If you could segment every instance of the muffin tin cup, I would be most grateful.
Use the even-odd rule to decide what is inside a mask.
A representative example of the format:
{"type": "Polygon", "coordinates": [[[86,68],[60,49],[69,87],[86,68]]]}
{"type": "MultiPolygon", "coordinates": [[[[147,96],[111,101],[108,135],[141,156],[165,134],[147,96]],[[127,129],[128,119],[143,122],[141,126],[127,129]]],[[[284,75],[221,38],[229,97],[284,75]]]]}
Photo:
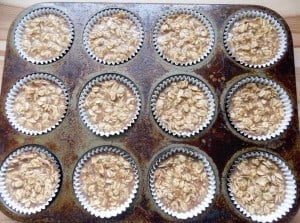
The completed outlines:
{"type": "Polygon", "coordinates": [[[164,151],[157,155],[157,156],[152,163],[148,174],[149,186],[150,192],[154,201],[161,210],[167,214],[181,220],[192,218],[199,215],[205,211],[209,207],[213,200],[215,196],[216,192],[216,177],[213,169],[210,163],[204,154],[186,146],[182,145],[176,145],[164,151]],[[154,182],[154,174],[160,163],[175,154],[182,154],[196,158],[203,162],[206,173],[207,171],[208,183],[208,190],[204,199],[197,206],[190,210],[186,212],[178,212],[171,209],[164,205],[158,197],[156,193],[154,182]]]}
{"type": "Polygon", "coordinates": [[[17,81],[10,90],[7,96],[5,104],[5,110],[7,118],[10,124],[18,131],[24,134],[31,135],[39,135],[47,133],[51,131],[57,127],[63,120],[67,111],[68,106],[69,102],[69,96],[65,87],[62,81],[53,75],[52,74],[44,73],[35,73],[28,75],[17,81]],[[39,79],[43,80],[47,80],[55,84],[61,88],[65,97],[65,110],[61,115],[60,119],[53,125],[40,131],[35,130],[31,130],[24,127],[17,122],[17,118],[14,113],[14,102],[15,98],[18,94],[20,87],[24,86],[27,83],[33,80],[39,80],[39,79]]]}
{"type": "Polygon", "coordinates": [[[242,135],[250,139],[258,141],[266,141],[281,135],[288,127],[290,124],[292,118],[293,112],[292,103],[288,95],[285,91],[280,85],[269,79],[262,77],[254,76],[251,76],[244,78],[236,83],[230,88],[228,92],[225,100],[226,100],[225,104],[227,114],[229,121],[236,131],[237,131],[242,135]],[[231,119],[229,115],[229,111],[228,111],[231,101],[230,101],[232,96],[242,87],[249,83],[257,83],[272,87],[276,90],[283,105],[284,112],[284,116],[277,129],[273,132],[268,134],[262,135],[257,136],[257,135],[250,134],[245,131],[244,130],[237,127],[231,119]]]}
{"type": "Polygon", "coordinates": [[[79,99],[79,113],[81,118],[83,122],[94,134],[107,137],[115,135],[119,135],[123,133],[131,127],[135,122],[140,112],[141,106],[141,99],[140,94],[136,86],[131,80],[126,77],[119,74],[109,73],[105,74],[104,74],[97,76],[86,84],[81,93],[79,99]],[[86,110],[84,107],[84,103],[86,98],[93,86],[94,86],[98,83],[104,81],[108,81],[110,80],[115,80],[125,85],[131,90],[136,98],[137,104],[136,108],[135,113],[129,122],[122,129],[113,131],[104,131],[98,128],[89,121],[88,115],[86,110]]]}
{"type": "Polygon", "coordinates": [[[215,35],[213,27],[211,23],[205,16],[198,12],[190,9],[183,8],[181,9],[174,9],[169,11],[165,13],[158,19],[154,28],[153,35],[153,43],[156,50],[160,56],[161,57],[168,62],[174,65],[183,66],[189,66],[194,65],[204,60],[211,52],[215,43],[215,35]],[[167,18],[172,15],[176,15],[177,14],[184,14],[191,15],[196,18],[201,22],[204,24],[204,25],[208,30],[210,37],[210,42],[206,51],[195,60],[193,61],[189,61],[185,63],[179,63],[170,58],[169,58],[161,51],[159,45],[158,47],[157,39],[159,35],[159,31],[161,27],[167,18]]]}
{"type": "Polygon", "coordinates": [[[117,216],[123,213],[131,206],[134,199],[137,193],[139,186],[139,172],[135,162],[131,156],[126,151],[114,146],[99,146],[89,151],[85,154],[83,156],[78,162],[75,168],[73,176],[73,187],[76,197],[80,203],[83,207],[85,209],[91,214],[97,217],[104,218],[112,218],[117,216]],[[104,211],[93,208],[90,204],[81,190],[80,175],[81,171],[84,166],[85,162],[87,162],[91,157],[101,153],[111,153],[122,157],[129,162],[133,170],[135,176],[134,179],[134,185],[130,194],[130,195],[123,204],[113,210],[106,210],[104,211]]]}
{"type": "Polygon", "coordinates": [[[245,10],[247,11],[242,11],[236,14],[230,18],[228,23],[225,28],[224,33],[224,44],[227,51],[229,55],[239,63],[244,66],[252,68],[263,68],[268,67],[273,65],[281,59],[285,53],[287,49],[287,37],[286,32],[282,25],[276,18],[267,13],[263,11],[257,10],[245,10]],[[275,27],[278,34],[279,40],[279,47],[278,51],[274,57],[265,63],[261,64],[252,64],[245,62],[247,61],[239,60],[235,55],[234,50],[231,49],[228,43],[228,38],[230,31],[234,24],[242,19],[247,18],[257,18],[255,17],[259,17],[265,19],[266,19],[271,22],[271,24],[275,27]]]}
{"type": "Polygon", "coordinates": [[[54,62],[60,59],[65,55],[67,54],[71,47],[74,39],[74,26],[69,17],[62,11],[58,9],[54,8],[44,7],[46,8],[42,8],[36,9],[24,16],[18,24],[15,30],[14,35],[14,41],[16,49],[20,56],[24,59],[34,64],[42,65],[45,64],[49,64],[54,62]],[[52,14],[60,17],[64,19],[67,23],[68,27],[70,31],[69,36],[69,42],[67,47],[58,55],[48,60],[38,60],[32,57],[31,57],[22,49],[21,42],[23,38],[22,35],[25,29],[25,23],[28,21],[41,16],[48,15],[48,14],[52,14]]]}
{"type": "Polygon", "coordinates": [[[296,181],[290,169],[284,161],[280,158],[275,155],[268,152],[258,150],[258,151],[247,152],[241,155],[235,160],[230,169],[227,178],[227,188],[229,195],[230,199],[237,210],[245,216],[253,221],[260,222],[264,223],[277,221],[287,214],[293,206],[295,202],[297,190],[296,181]],[[275,211],[267,215],[259,215],[250,213],[237,202],[233,193],[231,192],[229,184],[230,184],[230,177],[234,171],[236,166],[244,160],[250,158],[255,157],[259,157],[259,156],[263,157],[273,162],[279,167],[283,174],[285,182],[285,196],[283,202],[279,205],[275,211]]]}
{"type": "Polygon", "coordinates": [[[37,145],[28,145],[20,148],[12,152],[4,161],[1,166],[0,173],[0,196],[1,198],[7,206],[15,212],[19,214],[26,215],[32,215],[40,212],[46,209],[56,196],[59,190],[62,178],[62,173],[61,168],[59,163],[52,153],[51,153],[47,150],[41,146],[37,145]],[[46,202],[37,207],[27,208],[22,205],[18,202],[13,200],[10,195],[7,188],[5,181],[7,170],[9,164],[14,158],[23,153],[28,151],[34,151],[45,154],[49,159],[55,167],[55,168],[58,172],[58,182],[51,195],[46,202]]]}
{"type": "Polygon", "coordinates": [[[215,115],[216,109],[216,105],[214,96],[211,89],[203,82],[199,79],[195,77],[188,75],[182,74],[178,74],[180,75],[174,75],[169,77],[165,79],[157,85],[153,91],[150,101],[151,103],[151,108],[154,118],[158,124],[163,130],[171,135],[185,138],[194,136],[198,134],[210,125],[215,115]],[[192,132],[182,131],[179,132],[169,128],[161,119],[157,113],[156,108],[156,104],[159,94],[167,87],[172,83],[175,82],[184,81],[186,80],[190,84],[196,85],[198,87],[203,91],[205,95],[208,102],[208,110],[206,118],[200,126],[192,132]]]}
{"type": "Polygon", "coordinates": [[[106,65],[118,65],[127,62],[132,59],[137,55],[141,48],[143,44],[144,38],[144,30],[142,25],[138,18],[132,13],[126,10],[118,8],[110,8],[99,12],[92,17],[87,24],[84,30],[83,37],[83,43],[84,47],[89,55],[95,60],[106,65]],[[128,18],[129,19],[135,24],[139,31],[139,42],[135,50],[127,59],[120,61],[112,62],[114,61],[107,61],[102,58],[101,58],[94,53],[93,49],[91,49],[89,41],[89,35],[91,30],[100,18],[105,16],[109,16],[117,13],[121,12],[125,13],[128,18]]]}

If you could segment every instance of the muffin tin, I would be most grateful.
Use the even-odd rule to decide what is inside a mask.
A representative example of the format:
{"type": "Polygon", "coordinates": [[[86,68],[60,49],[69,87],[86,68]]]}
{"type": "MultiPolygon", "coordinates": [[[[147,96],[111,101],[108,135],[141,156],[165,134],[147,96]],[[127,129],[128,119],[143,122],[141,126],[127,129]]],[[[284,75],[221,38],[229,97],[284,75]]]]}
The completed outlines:
{"type": "MultiPolygon", "coordinates": [[[[295,73],[292,38],[289,28],[281,16],[269,9],[260,6],[244,5],[140,4],[64,3],[40,3],[24,10],[12,24],[8,35],[0,103],[0,156],[1,164],[14,150],[27,145],[39,145],[49,150],[58,160],[62,168],[62,181],[57,195],[45,210],[29,215],[17,213],[1,199],[0,206],[1,211],[13,219],[25,222],[104,222],[108,220],[118,222],[177,222],[182,221],[166,213],[158,207],[151,193],[149,177],[153,162],[171,147],[181,146],[192,147],[195,151],[206,154],[215,174],[216,188],[211,204],[200,214],[186,220],[193,222],[251,222],[251,218],[244,215],[236,209],[230,198],[227,186],[228,174],[235,160],[245,152],[264,151],[281,158],[290,169],[297,185],[295,199],[286,213],[275,222],[288,222],[295,214],[299,208],[300,188],[300,155],[295,73]],[[107,218],[95,217],[85,210],[76,197],[73,186],[73,176],[76,165],[82,156],[91,149],[106,145],[121,148],[127,152],[135,162],[139,173],[139,185],[135,198],[128,209],[115,217],[107,218]],[[255,140],[242,135],[232,126],[226,113],[227,94],[236,82],[249,76],[257,76],[267,78],[280,85],[287,94],[291,102],[292,117],[285,130],[271,139],[255,140]],[[68,109],[63,121],[52,131],[39,135],[28,135],[20,132],[11,125],[6,114],[5,107],[7,95],[16,82],[26,76],[35,73],[49,73],[60,79],[66,88],[69,98],[68,109]],[[152,94],[157,86],[165,79],[180,74],[193,76],[199,79],[212,90],[215,106],[215,110],[210,124],[193,136],[183,137],[174,136],[163,130],[156,121],[151,108],[152,94]],[[79,98],[82,90],[87,83],[98,75],[111,73],[121,74],[131,80],[138,89],[141,99],[140,111],[136,120],[124,133],[107,136],[99,136],[90,131],[80,117],[79,108],[79,98]],[[265,67],[253,68],[245,66],[234,60],[228,53],[224,44],[224,31],[233,15],[248,10],[259,10],[272,16],[280,23],[286,34],[286,50],[278,61],[265,67]],[[210,21],[214,32],[214,43],[208,56],[195,64],[181,66],[170,63],[158,54],[154,44],[155,26],[165,13],[178,10],[193,10],[202,14],[210,21]],[[83,40],[85,27],[93,16],[100,11],[111,8],[126,10],[134,14],[142,24],[144,38],[139,52],[127,62],[117,65],[107,65],[93,59],[86,51],[83,40]],[[22,18],[34,10],[41,8],[52,8],[61,10],[69,17],[74,27],[74,39],[71,47],[65,55],[54,62],[43,64],[35,64],[22,58],[15,47],[14,32],[22,18]]],[[[273,221],[264,218],[264,222],[273,221]]]]}

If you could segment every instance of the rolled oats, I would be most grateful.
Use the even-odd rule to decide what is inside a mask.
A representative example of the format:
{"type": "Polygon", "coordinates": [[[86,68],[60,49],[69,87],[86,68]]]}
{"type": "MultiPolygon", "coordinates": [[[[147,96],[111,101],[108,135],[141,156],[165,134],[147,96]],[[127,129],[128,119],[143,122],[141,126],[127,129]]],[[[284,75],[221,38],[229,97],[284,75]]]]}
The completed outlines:
{"type": "Polygon", "coordinates": [[[100,16],[97,21],[93,25],[89,31],[88,38],[88,44],[90,48],[95,55],[102,60],[107,63],[121,63],[126,61],[136,53],[139,47],[141,40],[141,32],[139,28],[133,20],[123,11],[119,11],[106,15],[100,16]]]}
{"type": "Polygon", "coordinates": [[[160,52],[167,58],[177,63],[189,63],[197,60],[206,53],[209,49],[211,42],[211,36],[210,32],[203,22],[198,18],[193,15],[184,13],[176,13],[168,16],[164,20],[159,28],[158,32],[157,41],[157,45],[160,52]]]}
{"type": "Polygon", "coordinates": [[[250,18],[245,17],[235,22],[229,31],[227,40],[228,46],[234,57],[239,61],[245,62],[249,64],[254,64],[254,65],[267,63],[275,57],[279,50],[280,44],[280,37],[275,25],[267,18],[258,17],[250,18]]]}
{"type": "Polygon", "coordinates": [[[18,203],[22,208],[26,209],[35,208],[43,205],[48,202],[48,200],[52,198],[53,194],[55,191],[59,182],[59,170],[53,160],[50,159],[47,155],[42,152],[31,150],[22,152],[9,161],[5,171],[5,186],[8,192],[10,199],[14,202],[18,203]]]}
{"type": "Polygon", "coordinates": [[[208,191],[208,186],[209,182],[207,173],[204,166],[203,162],[197,158],[188,155],[182,154],[175,154],[164,160],[158,165],[154,173],[154,186],[157,197],[166,207],[176,212],[187,212],[195,207],[201,203],[204,199],[208,191]]]}
{"type": "Polygon", "coordinates": [[[45,79],[36,79],[28,81],[19,87],[16,94],[13,98],[12,108],[12,112],[16,123],[23,128],[30,131],[44,131],[49,128],[55,125],[63,116],[67,107],[66,102],[66,98],[62,89],[59,85],[49,80],[45,79]]]}
{"type": "Polygon", "coordinates": [[[269,134],[277,130],[281,122],[284,118],[284,106],[280,98],[279,94],[274,87],[268,85],[257,83],[247,83],[238,89],[231,97],[228,110],[230,119],[234,126],[239,129],[248,134],[257,136],[269,134]]]}
{"type": "Polygon", "coordinates": [[[136,113],[138,105],[137,99],[132,89],[127,86],[119,81],[115,80],[106,80],[97,82],[91,89],[86,97],[84,101],[84,108],[86,111],[88,120],[97,130],[105,132],[119,131],[123,129],[130,124],[136,113]]]}
{"type": "Polygon", "coordinates": [[[283,202],[285,195],[286,186],[283,173],[279,167],[272,161],[264,157],[259,156],[245,159],[236,165],[234,170],[230,177],[229,187],[237,203],[241,206],[251,214],[260,215],[267,215],[273,212],[275,212],[279,205],[283,202]]]}
{"type": "Polygon", "coordinates": [[[87,201],[92,208],[98,211],[105,211],[112,210],[120,206],[129,199],[134,187],[135,181],[135,174],[131,165],[130,162],[120,155],[108,152],[104,153],[96,154],[89,158],[84,164],[80,172],[80,190],[87,201]]]}
{"type": "Polygon", "coordinates": [[[186,79],[181,81],[173,82],[161,91],[159,94],[155,105],[155,109],[160,120],[167,128],[173,131],[178,132],[187,132],[191,133],[201,126],[206,119],[208,114],[209,108],[209,103],[207,98],[204,92],[201,88],[196,85],[189,83],[186,79]]]}
{"type": "Polygon", "coordinates": [[[19,44],[22,50],[27,56],[32,58],[38,61],[46,61],[50,60],[59,56],[67,49],[69,45],[72,40],[70,34],[72,30],[70,29],[69,24],[67,20],[61,16],[54,14],[49,13],[49,14],[40,15],[34,18],[28,20],[24,22],[24,26],[21,35],[19,44]]]}

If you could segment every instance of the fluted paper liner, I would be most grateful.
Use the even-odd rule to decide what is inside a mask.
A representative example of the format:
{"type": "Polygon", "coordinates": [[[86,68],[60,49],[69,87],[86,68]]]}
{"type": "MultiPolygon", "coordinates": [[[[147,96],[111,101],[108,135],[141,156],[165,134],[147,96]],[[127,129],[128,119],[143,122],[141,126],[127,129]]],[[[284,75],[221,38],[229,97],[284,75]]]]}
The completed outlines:
{"type": "Polygon", "coordinates": [[[57,127],[63,120],[65,116],[67,109],[69,101],[69,96],[65,87],[62,81],[53,75],[52,74],[44,73],[35,73],[28,75],[17,81],[10,90],[7,96],[5,103],[5,110],[8,120],[13,127],[20,132],[24,134],[31,135],[39,135],[50,132],[51,131],[57,127]],[[39,80],[37,79],[46,80],[47,80],[55,84],[61,88],[65,97],[65,110],[61,115],[60,119],[53,125],[41,131],[34,130],[30,130],[24,127],[17,122],[16,117],[14,114],[14,100],[19,91],[20,87],[25,85],[29,82],[33,80],[39,80]]]}
{"type": "Polygon", "coordinates": [[[18,24],[15,30],[14,37],[14,41],[17,51],[23,59],[35,64],[49,64],[54,62],[60,59],[65,55],[66,55],[70,48],[71,48],[74,38],[74,26],[69,17],[62,11],[58,9],[45,7],[46,8],[42,8],[36,9],[24,16],[18,24]],[[25,28],[25,23],[30,20],[44,15],[48,15],[49,14],[53,14],[62,18],[67,22],[68,27],[70,31],[69,36],[69,41],[68,45],[59,55],[55,56],[51,59],[47,60],[38,60],[34,58],[29,56],[22,48],[20,44],[22,41],[22,35],[25,28]]]}
{"type": "Polygon", "coordinates": [[[246,10],[248,11],[244,11],[237,13],[231,17],[228,23],[225,28],[223,37],[224,39],[224,44],[227,51],[230,56],[242,65],[253,68],[264,68],[270,66],[271,66],[280,60],[283,56],[287,49],[287,38],[285,30],[278,20],[278,19],[263,11],[257,10],[246,10]],[[265,63],[261,64],[250,64],[244,61],[240,60],[238,60],[235,56],[233,51],[229,46],[227,41],[228,39],[228,35],[234,23],[244,18],[257,18],[255,17],[260,17],[269,20],[271,23],[276,29],[278,34],[279,40],[279,48],[277,54],[271,59],[265,63]]]}
{"type": "Polygon", "coordinates": [[[278,220],[285,216],[290,210],[293,206],[296,198],[297,188],[295,178],[292,173],[290,169],[284,161],[280,158],[273,154],[267,152],[261,151],[253,151],[251,152],[247,152],[238,157],[234,162],[232,166],[229,171],[227,178],[227,187],[230,199],[237,210],[241,212],[245,216],[249,218],[253,221],[265,223],[269,222],[273,222],[278,220]],[[236,166],[242,161],[248,158],[254,157],[258,157],[260,156],[270,160],[274,163],[279,167],[283,174],[286,186],[285,189],[285,196],[282,202],[275,211],[267,215],[258,215],[250,213],[240,205],[235,199],[234,195],[231,191],[230,186],[230,179],[231,175],[234,171],[236,166]]]}
{"type": "Polygon", "coordinates": [[[282,87],[278,84],[271,80],[267,78],[255,76],[251,76],[241,80],[234,84],[228,92],[226,98],[226,110],[229,120],[232,125],[239,133],[248,138],[253,140],[264,141],[269,140],[278,136],[282,134],[288,127],[291,121],[293,113],[292,104],[292,103],[288,95],[282,87]],[[250,134],[239,128],[235,126],[234,122],[230,120],[228,108],[231,102],[231,98],[237,91],[238,90],[246,84],[248,84],[249,83],[257,83],[272,87],[278,92],[279,96],[284,108],[284,116],[280,123],[278,127],[274,132],[267,134],[258,136],[250,134]]]}
{"type": "Polygon", "coordinates": [[[156,157],[151,166],[148,174],[149,186],[150,191],[153,198],[158,207],[164,212],[171,216],[172,216],[178,219],[185,219],[192,218],[204,212],[209,206],[212,202],[215,196],[216,192],[216,177],[212,167],[210,163],[204,154],[186,146],[181,146],[177,145],[162,152],[156,157]],[[203,162],[205,171],[206,171],[208,179],[208,190],[206,195],[202,201],[197,206],[190,210],[186,212],[178,212],[171,209],[164,205],[157,196],[155,187],[154,182],[154,174],[156,170],[160,163],[175,154],[182,154],[196,158],[203,162]]]}
{"type": "Polygon", "coordinates": [[[215,37],[214,30],[211,23],[205,16],[198,12],[190,9],[186,9],[185,8],[181,9],[173,9],[165,13],[158,19],[154,28],[153,35],[153,43],[156,50],[161,57],[165,60],[174,65],[183,66],[187,66],[194,65],[204,60],[211,52],[215,42],[215,37]],[[207,29],[209,33],[210,38],[210,42],[208,45],[208,49],[201,55],[199,55],[199,58],[193,61],[184,63],[178,63],[169,58],[165,55],[161,51],[157,43],[157,39],[159,35],[159,31],[164,22],[170,15],[174,15],[175,14],[186,14],[191,15],[196,18],[203,23],[203,24],[207,29]]]}
{"type": "MultiPolygon", "coordinates": [[[[92,17],[87,24],[84,30],[83,37],[83,44],[87,52],[92,58],[98,62],[100,62],[107,65],[116,65],[125,63],[134,58],[137,54],[142,46],[144,39],[144,30],[142,25],[136,15],[135,15],[131,12],[124,9],[116,8],[109,8],[111,9],[106,9],[99,12],[92,17]],[[136,49],[135,50],[127,59],[121,61],[111,62],[103,60],[103,58],[98,57],[91,48],[90,46],[89,35],[90,32],[93,27],[101,17],[105,16],[109,16],[118,13],[118,12],[122,12],[126,14],[131,21],[136,25],[139,31],[139,42],[136,49]]],[[[126,47],[128,46],[123,46],[126,47]]]]}
{"type": "Polygon", "coordinates": [[[83,156],[78,162],[75,168],[73,176],[73,186],[75,193],[76,197],[82,206],[91,214],[97,217],[104,218],[110,218],[115,217],[121,214],[127,210],[131,205],[137,193],[139,185],[139,174],[138,169],[134,160],[126,151],[117,147],[111,146],[99,146],[89,151],[85,154],[83,156]],[[135,176],[134,178],[135,182],[129,197],[127,199],[124,203],[112,210],[101,211],[96,209],[92,207],[88,201],[85,196],[81,191],[80,173],[86,162],[93,156],[100,153],[111,153],[122,156],[125,160],[129,162],[132,168],[133,172],[135,176]]]}
{"type": "Polygon", "coordinates": [[[1,166],[0,173],[0,195],[6,205],[14,211],[20,214],[29,215],[35,214],[42,211],[47,208],[52,201],[56,196],[59,190],[61,182],[62,174],[61,167],[57,160],[55,156],[43,147],[38,145],[29,145],[21,147],[13,152],[6,158],[1,166]],[[58,181],[56,184],[56,186],[51,195],[45,203],[40,205],[40,206],[35,207],[27,208],[19,202],[13,200],[9,193],[5,183],[6,175],[7,168],[10,162],[17,156],[28,151],[37,151],[37,152],[45,154],[55,167],[58,173],[58,181]]]}
{"type": "Polygon", "coordinates": [[[212,121],[215,114],[216,110],[215,98],[214,97],[211,89],[203,82],[199,79],[195,77],[188,75],[182,74],[178,74],[180,75],[174,75],[169,77],[165,79],[156,86],[152,94],[151,99],[151,109],[154,117],[159,126],[165,131],[171,135],[185,138],[186,137],[190,137],[194,136],[202,131],[210,125],[212,121]],[[182,131],[181,132],[170,129],[163,122],[158,115],[156,109],[156,102],[160,93],[161,92],[173,82],[175,82],[184,81],[184,80],[188,81],[189,84],[191,84],[195,85],[201,89],[204,93],[208,102],[208,111],[206,119],[203,122],[199,127],[192,132],[182,131]]]}
{"type": "Polygon", "coordinates": [[[111,73],[108,73],[97,76],[86,84],[81,93],[79,99],[79,110],[80,116],[85,125],[95,134],[97,135],[109,137],[109,136],[122,134],[132,126],[136,120],[140,112],[141,106],[141,99],[140,94],[135,84],[128,78],[122,75],[118,74],[111,73]],[[104,131],[97,128],[89,121],[88,115],[86,110],[84,107],[84,103],[86,98],[93,86],[102,81],[108,81],[110,80],[115,80],[125,85],[130,89],[131,89],[136,98],[137,104],[134,116],[133,117],[127,124],[124,128],[119,130],[113,131],[104,131]]]}

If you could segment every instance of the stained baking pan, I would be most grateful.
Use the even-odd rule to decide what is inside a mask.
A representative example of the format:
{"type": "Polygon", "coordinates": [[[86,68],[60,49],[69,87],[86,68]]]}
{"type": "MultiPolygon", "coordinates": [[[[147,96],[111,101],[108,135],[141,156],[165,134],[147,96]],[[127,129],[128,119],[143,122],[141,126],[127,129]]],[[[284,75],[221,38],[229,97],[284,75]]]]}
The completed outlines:
{"type": "Polygon", "coordinates": [[[7,157],[13,156],[16,150],[27,146],[38,145],[54,155],[56,161],[61,167],[60,184],[56,195],[45,208],[35,213],[21,213],[7,203],[2,193],[0,205],[1,211],[11,218],[25,222],[178,222],[184,220],[191,222],[250,222],[254,220],[261,222],[287,222],[292,219],[299,207],[300,167],[299,157],[300,153],[294,58],[292,38],[289,28],[283,18],[275,12],[262,6],[246,5],[157,4],[66,3],[41,3],[25,9],[15,20],[11,26],[8,35],[0,103],[0,142],[1,178],[0,190],[4,192],[5,184],[3,178],[5,172],[7,157]],[[112,151],[124,157],[134,166],[137,188],[131,201],[125,209],[115,216],[91,213],[81,202],[76,191],[76,168],[84,161],[80,159],[100,151],[112,151]],[[56,77],[63,83],[67,96],[67,110],[61,121],[48,131],[38,134],[22,131],[12,124],[7,107],[10,90],[23,78],[36,73],[42,73],[56,77]],[[255,217],[236,204],[228,187],[232,171],[242,160],[254,156],[261,156],[271,160],[284,171],[286,193],[289,197],[285,209],[278,214],[274,214],[267,217],[255,217]],[[80,98],[84,88],[99,76],[110,74],[130,80],[130,86],[134,88],[139,96],[140,104],[136,117],[128,127],[122,131],[111,134],[99,134],[88,127],[80,112],[80,98]],[[154,172],[163,161],[176,152],[183,153],[203,162],[209,178],[209,198],[198,211],[189,211],[187,215],[167,211],[161,206],[153,185],[154,172]],[[271,86],[277,90],[284,105],[284,123],[276,133],[258,137],[246,133],[234,125],[229,114],[230,96],[246,82],[253,82],[271,86]],[[63,54],[51,61],[37,62],[27,58],[18,49],[16,34],[20,24],[28,14],[38,9],[60,11],[68,20],[73,30],[70,35],[71,43],[63,54]],[[91,55],[85,41],[88,25],[99,12],[112,11],[125,11],[134,21],[138,21],[141,34],[138,50],[127,60],[117,63],[109,63],[91,55]],[[210,117],[206,124],[191,133],[178,134],[162,124],[154,111],[158,95],[170,82],[185,80],[203,89],[210,102],[210,117]],[[270,62],[257,65],[236,60],[226,41],[233,23],[238,19],[253,15],[271,20],[280,34],[280,53],[270,62]],[[174,61],[160,51],[158,45],[159,26],[167,15],[172,15],[178,13],[185,13],[196,17],[206,24],[212,34],[208,43],[209,47],[204,56],[186,63],[174,61]]]}

